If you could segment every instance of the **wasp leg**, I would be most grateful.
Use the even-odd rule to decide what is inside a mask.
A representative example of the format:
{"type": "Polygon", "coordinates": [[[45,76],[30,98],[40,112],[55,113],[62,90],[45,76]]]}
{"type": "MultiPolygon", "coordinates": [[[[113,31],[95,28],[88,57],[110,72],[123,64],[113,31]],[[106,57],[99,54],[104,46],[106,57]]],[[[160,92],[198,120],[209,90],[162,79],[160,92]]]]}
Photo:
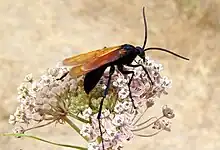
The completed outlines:
{"type": "Polygon", "coordinates": [[[66,77],[69,72],[68,70],[67,72],[62,75],[59,79],[55,79],[57,80],[61,80],[66,77]]]}
{"type": "Polygon", "coordinates": [[[129,75],[127,74],[132,74],[132,75],[128,83],[129,92],[129,96],[132,102],[132,104],[135,110],[136,108],[136,107],[134,103],[134,101],[132,97],[131,90],[130,88],[131,82],[134,76],[134,71],[128,71],[123,69],[125,68],[121,65],[119,65],[117,66],[119,71],[123,74],[129,75]]]}
{"type": "Polygon", "coordinates": [[[151,83],[152,86],[153,84],[153,82],[149,74],[149,73],[144,66],[140,64],[136,65],[135,65],[130,64],[126,66],[137,68],[135,67],[142,67],[142,68],[147,75],[147,76],[151,83]]]}
{"type": "Polygon", "coordinates": [[[102,99],[100,103],[100,106],[97,118],[99,123],[99,128],[102,142],[102,146],[103,150],[104,150],[104,146],[102,134],[101,125],[101,120],[100,122],[102,108],[104,100],[106,97],[107,96],[110,85],[111,78],[115,70],[115,67],[113,66],[111,66],[109,73],[109,77],[107,83],[106,89],[104,90],[104,94],[102,99]]]}

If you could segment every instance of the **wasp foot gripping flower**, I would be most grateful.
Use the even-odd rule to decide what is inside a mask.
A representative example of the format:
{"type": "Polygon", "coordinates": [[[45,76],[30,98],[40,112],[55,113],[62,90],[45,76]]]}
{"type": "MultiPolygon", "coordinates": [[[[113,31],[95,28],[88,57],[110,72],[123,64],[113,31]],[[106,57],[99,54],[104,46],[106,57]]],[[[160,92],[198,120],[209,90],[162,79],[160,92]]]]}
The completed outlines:
{"type": "Polygon", "coordinates": [[[88,150],[102,150],[102,140],[103,138],[104,148],[111,150],[115,150],[122,149],[125,142],[133,139],[135,135],[145,137],[149,137],[155,135],[163,130],[170,131],[170,121],[174,116],[173,110],[165,105],[162,109],[162,115],[159,117],[151,116],[146,120],[142,122],[141,121],[146,111],[154,106],[155,101],[163,94],[167,94],[167,89],[171,87],[171,81],[166,77],[161,76],[160,73],[163,70],[162,65],[155,62],[147,57],[145,63],[141,60],[134,60],[139,64],[141,64],[145,67],[149,74],[151,79],[149,79],[142,67],[136,68],[127,67],[125,69],[134,71],[134,77],[130,85],[131,93],[136,109],[134,109],[130,98],[128,83],[131,76],[129,75],[125,76],[116,70],[112,77],[111,84],[108,94],[104,101],[102,113],[100,119],[102,132],[102,139],[99,129],[99,122],[97,118],[102,97],[108,78],[108,69],[104,74],[97,86],[88,95],[84,92],[83,85],[83,77],[76,78],[72,78],[68,75],[64,77],[62,76],[67,73],[69,69],[58,64],[55,68],[48,69],[45,74],[40,77],[40,79],[36,79],[30,74],[26,76],[23,83],[18,88],[18,96],[17,98],[20,105],[17,108],[14,114],[10,115],[9,123],[15,126],[15,133],[24,133],[29,130],[40,128],[53,123],[68,124],[80,134],[88,142],[87,146],[88,150]],[[149,129],[154,133],[146,134],[139,133],[147,129],[149,129]],[[79,127],[75,125],[73,118],[81,122],[81,126],[79,127]]]}

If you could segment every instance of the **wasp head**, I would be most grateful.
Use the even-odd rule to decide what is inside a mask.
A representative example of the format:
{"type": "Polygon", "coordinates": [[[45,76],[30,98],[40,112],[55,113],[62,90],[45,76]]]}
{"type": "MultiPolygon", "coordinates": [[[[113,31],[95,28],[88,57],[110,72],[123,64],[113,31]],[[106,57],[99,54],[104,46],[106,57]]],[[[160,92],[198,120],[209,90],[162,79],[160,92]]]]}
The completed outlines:
{"type": "Polygon", "coordinates": [[[137,45],[136,49],[138,53],[138,56],[142,58],[145,63],[145,54],[144,49],[138,46],[137,45]]]}

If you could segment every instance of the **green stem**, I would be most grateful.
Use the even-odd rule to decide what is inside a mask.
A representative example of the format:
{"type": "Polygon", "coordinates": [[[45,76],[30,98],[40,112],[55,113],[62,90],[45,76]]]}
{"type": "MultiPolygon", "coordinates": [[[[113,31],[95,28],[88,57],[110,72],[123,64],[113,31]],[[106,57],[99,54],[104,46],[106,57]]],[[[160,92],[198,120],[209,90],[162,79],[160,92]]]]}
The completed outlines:
{"type": "Polygon", "coordinates": [[[67,123],[81,136],[87,141],[89,141],[89,139],[85,137],[80,134],[80,129],[68,118],[67,117],[63,118],[65,121],[67,123]]]}
{"type": "Polygon", "coordinates": [[[73,117],[73,118],[78,120],[84,123],[89,123],[91,122],[82,118],[72,114],[73,113],[69,113],[69,116],[73,117]]]}
{"type": "Polygon", "coordinates": [[[66,147],[71,148],[82,150],[87,150],[87,148],[82,147],[78,146],[63,144],[61,144],[49,141],[35,136],[23,134],[17,134],[11,133],[7,133],[5,134],[0,134],[2,136],[12,136],[25,137],[30,138],[41,141],[47,143],[58,146],[66,147]]]}

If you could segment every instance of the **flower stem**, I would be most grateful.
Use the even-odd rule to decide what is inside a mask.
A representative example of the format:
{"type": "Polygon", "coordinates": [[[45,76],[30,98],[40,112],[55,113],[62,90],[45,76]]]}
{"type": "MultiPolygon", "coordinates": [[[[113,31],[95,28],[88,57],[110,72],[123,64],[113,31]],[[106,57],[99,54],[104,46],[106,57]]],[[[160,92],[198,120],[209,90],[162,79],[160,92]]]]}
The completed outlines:
{"type": "MultiPolygon", "coordinates": [[[[145,129],[149,127],[159,120],[163,118],[165,116],[162,116],[158,118],[154,121],[146,126],[144,126],[144,127],[132,130],[134,132],[135,131],[139,131],[145,129]]],[[[152,119],[156,118],[154,117],[151,118],[144,122],[137,125],[138,126],[140,126],[146,123],[152,119]]]]}
{"type": "Polygon", "coordinates": [[[87,141],[88,141],[88,138],[85,137],[80,134],[80,129],[68,118],[66,117],[62,118],[66,121],[65,122],[69,124],[75,131],[87,141]]]}
{"type": "Polygon", "coordinates": [[[156,135],[162,131],[163,129],[160,130],[152,134],[148,135],[140,134],[135,134],[134,132],[134,135],[142,137],[151,137],[156,135]]]}
{"type": "Polygon", "coordinates": [[[49,122],[47,122],[47,123],[36,126],[25,129],[25,132],[29,130],[40,128],[51,124],[57,120],[53,120],[49,122]]]}
{"type": "Polygon", "coordinates": [[[84,123],[89,123],[91,122],[82,118],[72,114],[73,113],[69,113],[69,116],[74,118],[75,119],[76,119],[84,123]]]}
{"type": "Polygon", "coordinates": [[[80,150],[87,150],[87,148],[82,147],[78,146],[63,144],[61,144],[49,141],[35,136],[23,134],[16,134],[12,133],[8,133],[6,134],[0,134],[0,136],[14,136],[31,138],[37,140],[47,143],[54,145],[59,146],[65,147],[72,148],[80,150]]]}
{"type": "Polygon", "coordinates": [[[135,121],[134,125],[136,125],[146,112],[148,109],[147,107],[142,114],[141,113],[141,117],[140,115],[139,118],[135,121]]]}

